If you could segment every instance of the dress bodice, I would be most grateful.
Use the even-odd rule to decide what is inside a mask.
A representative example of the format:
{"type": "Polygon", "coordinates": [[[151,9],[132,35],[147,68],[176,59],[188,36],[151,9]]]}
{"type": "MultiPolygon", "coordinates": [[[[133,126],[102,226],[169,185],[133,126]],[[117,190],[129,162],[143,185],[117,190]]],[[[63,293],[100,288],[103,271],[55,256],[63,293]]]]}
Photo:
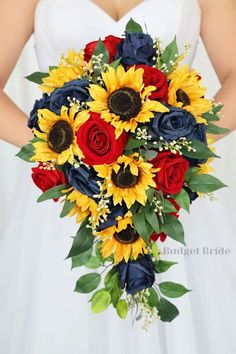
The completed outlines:
{"type": "Polygon", "coordinates": [[[160,38],[164,45],[170,42],[176,34],[179,49],[183,50],[185,44],[191,44],[190,52],[186,60],[191,64],[195,51],[199,36],[201,15],[199,5],[197,0],[144,0],[128,12],[117,22],[113,19],[97,5],[91,0],[39,0],[35,14],[35,48],[39,66],[42,71],[48,70],[49,65],[56,65],[62,52],[67,52],[68,47],[77,50],[82,49],[86,43],[104,37],[109,34],[121,36],[130,17],[141,24],[153,38],[160,38]]]}

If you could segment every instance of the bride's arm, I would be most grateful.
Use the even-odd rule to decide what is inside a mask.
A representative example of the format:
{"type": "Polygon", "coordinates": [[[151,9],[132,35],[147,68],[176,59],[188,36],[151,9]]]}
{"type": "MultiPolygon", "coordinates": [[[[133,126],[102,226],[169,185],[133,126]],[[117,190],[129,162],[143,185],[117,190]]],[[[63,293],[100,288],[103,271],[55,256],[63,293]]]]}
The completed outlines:
{"type": "Polygon", "coordinates": [[[200,0],[200,4],[202,9],[202,23],[201,34],[210,58],[219,78],[222,86],[215,97],[216,101],[224,103],[223,114],[218,125],[229,128],[231,130],[236,129],[236,0],[200,0]]]}
{"type": "Polygon", "coordinates": [[[36,4],[38,0],[0,0],[0,138],[13,144],[19,146],[26,144],[28,140],[32,138],[32,134],[26,123],[27,116],[16,105],[4,92],[3,90],[8,79],[18,59],[23,48],[33,31],[34,21],[34,13],[36,4]]]}

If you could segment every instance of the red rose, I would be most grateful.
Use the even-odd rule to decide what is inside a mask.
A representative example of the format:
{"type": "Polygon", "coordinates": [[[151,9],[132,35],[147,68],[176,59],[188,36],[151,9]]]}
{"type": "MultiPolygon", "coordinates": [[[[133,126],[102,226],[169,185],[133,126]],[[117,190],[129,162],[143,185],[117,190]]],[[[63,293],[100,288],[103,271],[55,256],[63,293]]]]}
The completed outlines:
{"type": "MultiPolygon", "coordinates": [[[[103,41],[102,41],[106,47],[109,53],[109,62],[111,63],[114,59],[116,53],[116,49],[117,45],[123,40],[121,38],[113,36],[114,35],[107,35],[103,41]]],[[[99,41],[94,41],[87,44],[84,50],[84,58],[87,62],[90,60],[94,50],[98,42],[99,41]]]]}
{"type": "Polygon", "coordinates": [[[163,72],[162,72],[156,68],[147,66],[148,65],[136,65],[136,68],[141,68],[144,70],[143,79],[144,85],[147,86],[152,85],[156,87],[156,90],[152,92],[149,98],[153,100],[165,101],[166,103],[168,100],[168,82],[166,77],[163,72]]]}
{"type": "Polygon", "coordinates": [[[154,233],[150,236],[150,240],[156,242],[159,238],[161,242],[164,242],[166,240],[167,236],[167,235],[163,232],[159,234],[154,233]]]}
{"type": "MultiPolygon", "coordinates": [[[[36,186],[44,192],[58,185],[65,184],[66,184],[66,181],[64,173],[56,168],[55,167],[48,169],[49,168],[47,163],[38,163],[40,164],[36,167],[32,168],[32,178],[36,186]]],[[[58,198],[55,198],[54,201],[58,201],[58,198]]]]}
{"type": "Polygon", "coordinates": [[[90,118],[83,124],[82,124],[77,133],[77,143],[84,154],[85,157],[84,160],[89,166],[104,164],[110,164],[116,160],[122,154],[128,139],[128,135],[126,133],[122,133],[116,141],[115,135],[115,131],[113,127],[108,123],[101,119],[99,113],[90,112],[90,118]]]}
{"type": "Polygon", "coordinates": [[[164,194],[176,194],[180,192],[183,186],[185,174],[189,167],[188,161],[184,159],[181,155],[177,154],[173,154],[173,153],[169,151],[161,152],[154,159],[150,161],[155,168],[160,168],[160,172],[157,172],[156,177],[153,178],[156,183],[156,190],[162,190],[164,194]]]}

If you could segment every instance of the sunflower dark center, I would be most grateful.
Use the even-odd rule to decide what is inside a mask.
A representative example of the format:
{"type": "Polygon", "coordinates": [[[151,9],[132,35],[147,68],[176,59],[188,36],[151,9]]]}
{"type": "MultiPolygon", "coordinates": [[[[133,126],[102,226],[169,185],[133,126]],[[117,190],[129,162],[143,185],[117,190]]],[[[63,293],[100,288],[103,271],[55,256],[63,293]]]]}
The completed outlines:
{"type": "Polygon", "coordinates": [[[130,170],[129,166],[128,165],[125,169],[124,166],[123,164],[122,164],[118,173],[115,173],[115,171],[112,172],[112,174],[111,178],[113,182],[117,187],[122,188],[131,188],[135,186],[138,183],[139,179],[139,175],[137,176],[133,175],[130,170]]]}
{"type": "Polygon", "coordinates": [[[118,242],[125,244],[130,244],[136,242],[138,240],[139,236],[136,232],[132,226],[128,225],[126,229],[121,231],[121,232],[115,234],[114,236],[118,242]]]}
{"type": "Polygon", "coordinates": [[[73,141],[73,132],[72,128],[68,122],[64,120],[58,120],[52,127],[48,135],[48,145],[52,151],[53,151],[60,154],[60,153],[69,148],[73,141]]]}
{"type": "Polygon", "coordinates": [[[111,112],[119,116],[121,120],[126,121],[130,120],[132,118],[136,117],[141,110],[142,106],[142,102],[141,99],[140,94],[131,88],[127,87],[122,88],[115,91],[109,96],[108,101],[108,105],[110,112],[111,112]]]}
{"type": "Polygon", "coordinates": [[[184,107],[185,106],[186,106],[190,104],[191,102],[189,97],[185,91],[181,89],[178,89],[176,93],[176,96],[177,102],[182,102],[184,107]]]}

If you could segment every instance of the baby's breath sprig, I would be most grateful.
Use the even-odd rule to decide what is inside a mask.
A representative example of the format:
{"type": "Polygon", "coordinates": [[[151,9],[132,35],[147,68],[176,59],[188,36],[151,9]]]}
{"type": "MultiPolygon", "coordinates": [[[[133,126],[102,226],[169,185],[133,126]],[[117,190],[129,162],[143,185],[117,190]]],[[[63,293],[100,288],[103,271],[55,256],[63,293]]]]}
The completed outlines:
{"type": "Polygon", "coordinates": [[[39,169],[46,170],[53,170],[55,171],[56,169],[55,164],[51,162],[43,162],[39,167],[39,169]]]}
{"type": "Polygon", "coordinates": [[[84,110],[87,110],[88,108],[87,104],[86,102],[82,102],[77,99],[74,97],[71,99],[68,95],[67,100],[69,101],[69,105],[71,109],[72,107],[74,111],[77,112],[84,110]]]}
{"type": "Polygon", "coordinates": [[[108,215],[110,212],[109,205],[110,201],[108,196],[107,193],[107,184],[106,179],[104,182],[98,181],[97,182],[98,185],[100,190],[100,193],[92,196],[96,199],[98,199],[98,206],[97,210],[96,223],[93,219],[94,231],[96,231],[95,229],[100,223],[104,223],[107,219],[108,215]]]}
{"type": "Polygon", "coordinates": [[[180,153],[178,154],[182,155],[182,151],[180,151],[184,148],[186,148],[189,153],[191,151],[196,152],[196,149],[191,146],[192,142],[193,141],[188,140],[184,137],[179,138],[178,140],[174,140],[170,142],[168,142],[164,141],[163,137],[160,137],[161,146],[159,147],[159,151],[168,150],[175,154],[180,153]]]}
{"type": "Polygon", "coordinates": [[[148,131],[147,128],[139,128],[141,127],[137,128],[136,133],[136,137],[134,137],[138,140],[143,140],[147,141],[152,139],[152,136],[150,135],[148,135],[148,131]]]}
{"type": "MultiPolygon", "coordinates": [[[[105,72],[109,65],[108,63],[103,63],[103,58],[104,54],[102,53],[101,53],[97,55],[92,55],[92,61],[94,71],[105,72]]],[[[97,80],[98,82],[103,83],[102,79],[99,75],[97,78],[97,80]]]]}
{"type": "Polygon", "coordinates": [[[161,57],[163,53],[163,48],[161,46],[161,41],[158,37],[154,42],[154,48],[156,52],[156,64],[153,66],[159,68],[161,67],[161,57]]]}
{"type": "Polygon", "coordinates": [[[133,310],[137,305],[137,313],[135,317],[136,320],[141,319],[143,320],[143,324],[142,328],[147,331],[149,328],[155,321],[160,319],[158,313],[158,311],[156,307],[151,307],[148,302],[149,293],[149,289],[145,289],[136,293],[135,295],[127,295],[127,301],[129,309],[133,310]]]}

